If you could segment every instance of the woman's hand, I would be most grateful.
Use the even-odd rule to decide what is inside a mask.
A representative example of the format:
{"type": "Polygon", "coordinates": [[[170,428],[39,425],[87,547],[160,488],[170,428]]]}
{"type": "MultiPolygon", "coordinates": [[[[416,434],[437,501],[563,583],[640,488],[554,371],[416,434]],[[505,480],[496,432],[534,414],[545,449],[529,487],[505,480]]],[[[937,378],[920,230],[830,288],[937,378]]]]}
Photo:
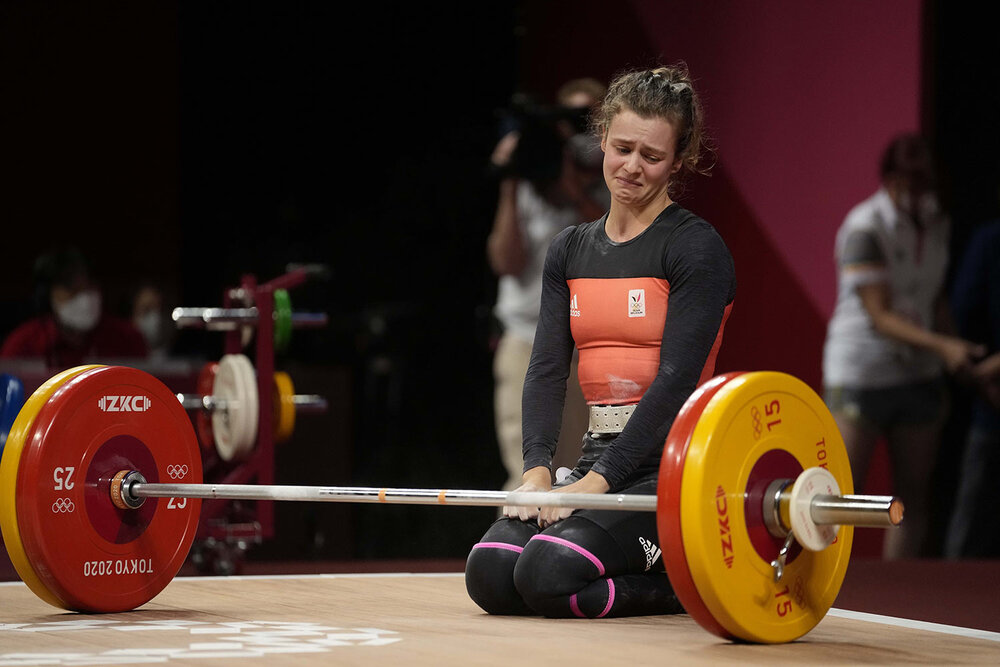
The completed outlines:
{"type": "MultiPolygon", "coordinates": [[[[553,494],[562,493],[573,493],[578,494],[582,493],[599,494],[606,493],[610,488],[604,477],[597,473],[591,471],[578,481],[552,491],[553,494]]],[[[573,508],[552,507],[542,507],[538,515],[538,525],[544,529],[571,515],[574,510],[573,508]]]]}
{"type": "Polygon", "coordinates": [[[954,374],[964,373],[970,370],[975,362],[986,354],[985,346],[972,343],[963,339],[949,336],[942,336],[936,348],[937,353],[943,361],[949,373],[954,374]]]}
{"type": "Polygon", "coordinates": [[[978,363],[972,369],[971,374],[983,396],[994,409],[1000,410],[1000,353],[994,353],[978,363]]]}
{"type": "MultiPolygon", "coordinates": [[[[534,467],[525,472],[522,477],[522,484],[511,492],[546,492],[551,490],[551,473],[547,467],[534,467]]],[[[516,518],[522,521],[527,521],[538,516],[539,512],[539,507],[513,506],[504,506],[502,509],[503,515],[509,518],[516,518]]]]}

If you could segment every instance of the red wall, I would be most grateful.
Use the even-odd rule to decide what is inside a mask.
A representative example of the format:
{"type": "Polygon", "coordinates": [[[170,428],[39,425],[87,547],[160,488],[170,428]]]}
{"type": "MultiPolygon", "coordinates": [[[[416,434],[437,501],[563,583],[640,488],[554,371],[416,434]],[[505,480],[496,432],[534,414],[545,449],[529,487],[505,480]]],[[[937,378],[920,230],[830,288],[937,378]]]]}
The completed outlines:
{"type": "Polygon", "coordinates": [[[834,303],[836,286],[832,250],[836,230],[848,209],[877,188],[876,160],[884,143],[897,131],[917,129],[920,117],[921,2],[882,3],[854,0],[832,3],[803,3],[793,0],[758,2],[635,1],[618,3],[548,3],[526,8],[522,79],[532,91],[551,91],[564,79],[588,74],[606,79],[622,68],[686,60],[704,99],[709,130],[718,147],[718,162],[710,178],[693,181],[682,203],[712,222],[725,237],[736,261],[739,291],[719,362],[719,370],[773,370],[790,372],[818,389],[822,381],[820,363],[826,323],[834,303]]]}

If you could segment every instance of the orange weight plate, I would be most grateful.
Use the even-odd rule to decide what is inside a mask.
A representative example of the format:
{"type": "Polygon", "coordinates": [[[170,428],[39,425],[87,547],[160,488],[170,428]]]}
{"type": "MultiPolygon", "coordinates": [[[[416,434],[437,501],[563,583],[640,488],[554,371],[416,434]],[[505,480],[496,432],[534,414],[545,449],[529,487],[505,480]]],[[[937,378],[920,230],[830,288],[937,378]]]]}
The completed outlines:
{"type": "Polygon", "coordinates": [[[91,612],[112,612],[132,609],[147,603],[172,580],[185,560],[199,523],[200,501],[189,499],[149,499],[137,510],[120,510],[111,503],[110,482],[120,470],[137,470],[150,482],[200,483],[202,475],[198,443],[190,419],[174,394],[156,378],[134,368],[100,367],[67,380],[38,411],[26,441],[17,478],[17,512],[24,550],[42,581],[62,602],[65,608],[91,612]]]}

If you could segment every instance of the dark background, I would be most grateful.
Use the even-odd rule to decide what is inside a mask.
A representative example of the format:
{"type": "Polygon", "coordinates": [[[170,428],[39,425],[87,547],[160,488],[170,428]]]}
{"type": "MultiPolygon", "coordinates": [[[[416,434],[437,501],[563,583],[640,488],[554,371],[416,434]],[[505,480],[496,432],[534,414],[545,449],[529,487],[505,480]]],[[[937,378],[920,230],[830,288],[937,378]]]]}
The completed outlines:
{"type": "MultiPolygon", "coordinates": [[[[293,291],[295,308],[328,312],[329,328],[298,333],[280,361],[306,393],[325,393],[332,402],[331,415],[305,422],[279,458],[278,482],[498,488],[504,479],[493,434],[489,309],[496,289],[484,255],[496,190],[484,167],[497,136],[497,113],[518,90],[550,100],[557,80],[588,74],[605,80],[624,64],[649,64],[661,55],[628,38],[640,23],[625,3],[614,17],[615,49],[585,48],[573,66],[555,38],[570,7],[596,21],[611,15],[606,3],[523,2],[418,4],[287,2],[2,2],[0,8],[0,153],[4,169],[0,194],[6,272],[0,291],[0,334],[31,316],[31,265],[36,254],[55,244],[77,244],[94,259],[111,308],[123,309],[131,287],[143,279],[161,284],[173,305],[220,305],[222,290],[249,273],[267,281],[295,261],[327,264],[331,278],[293,291]]],[[[949,3],[925,1],[923,124],[942,159],[945,202],[956,217],[956,254],[972,226],[998,214],[998,44],[989,22],[949,3]]],[[[279,539],[257,551],[262,556],[391,558],[461,556],[487,525],[492,509],[356,508],[348,512],[316,508],[280,508],[279,539]]],[[[216,359],[222,352],[221,336],[183,331],[176,351],[185,358],[216,359]]]]}

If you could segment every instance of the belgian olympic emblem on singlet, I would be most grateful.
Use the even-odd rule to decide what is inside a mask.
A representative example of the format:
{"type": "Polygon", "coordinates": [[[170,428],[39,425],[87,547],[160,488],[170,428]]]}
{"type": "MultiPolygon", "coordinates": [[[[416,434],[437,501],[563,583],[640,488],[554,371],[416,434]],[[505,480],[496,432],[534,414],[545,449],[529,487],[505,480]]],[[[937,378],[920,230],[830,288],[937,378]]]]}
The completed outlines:
{"type": "Polygon", "coordinates": [[[646,317],[646,305],[644,289],[633,289],[629,291],[628,299],[629,317],[646,317]]]}

